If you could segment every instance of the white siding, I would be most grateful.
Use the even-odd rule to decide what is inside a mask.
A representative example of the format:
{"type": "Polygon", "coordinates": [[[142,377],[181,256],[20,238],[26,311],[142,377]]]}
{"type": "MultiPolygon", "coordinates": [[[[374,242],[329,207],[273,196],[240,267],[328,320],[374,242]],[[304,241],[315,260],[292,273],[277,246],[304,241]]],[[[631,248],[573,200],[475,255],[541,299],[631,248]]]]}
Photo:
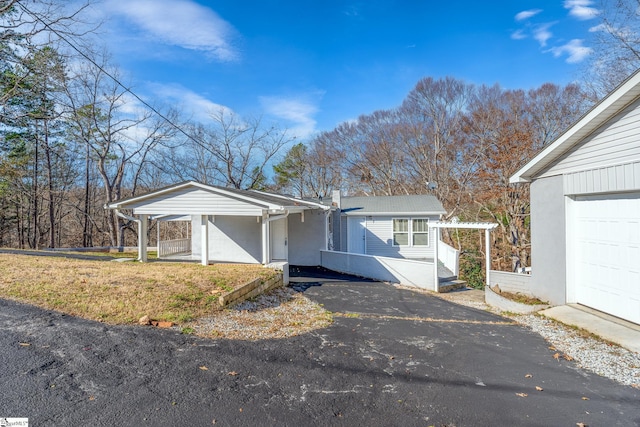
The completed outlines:
{"type": "Polygon", "coordinates": [[[302,223],[301,214],[293,214],[288,216],[289,250],[289,264],[300,266],[316,266],[320,265],[320,251],[326,249],[325,246],[326,239],[325,234],[325,225],[326,217],[324,211],[313,210],[315,211],[306,211],[304,215],[304,221],[302,223]]]}
{"type": "MultiPolygon", "coordinates": [[[[214,221],[209,223],[209,257],[211,262],[257,263],[261,262],[262,249],[261,244],[261,225],[255,217],[244,217],[216,216],[214,221]]],[[[200,216],[193,219],[192,250],[192,258],[199,258],[201,254],[200,229],[200,216]]]]}
{"type": "Polygon", "coordinates": [[[213,193],[200,188],[187,187],[160,195],[156,197],[144,200],[132,205],[134,209],[134,214],[165,214],[169,213],[173,215],[210,214],[214,214],[218,215],[227,214],[253,216],[261,215],[262,207],[224,195],[213,193]]]}
{"type": "Polygon", "coordinates": [[[640,99],[632,104],[571,150],[557,161],[547,170],[538,176],[544,177],[583,170],[625,163],[640,161],[640,99]]]}
{"type": "MultiPolygon", "coordinates": [[[[366,235],[366,254],[371,255],[401,258],[418,259],[433,259],[433,246],[435,233],[431,229],[429,235],[430,246],[393,246],[393,225],[392,220],[395,218],[405,218],[409,219],[409,217],[371,216],[367,218],[366,226],[367,230],[366,235]]],[[[430,221],[437,221],[438,217],[428,217],[430,221]]],[[[428,218],[424,216],[417,216],[413,218],[428,218]]]]}
{"type": "Polygon", "coordinates": [[[613,166],[587,170],[578,172],[570,173],[564,175],[564,193],[567,195],[575,195],[614,192],[635,191],[640,190],[640,162],[636,162],[613,166]]]}

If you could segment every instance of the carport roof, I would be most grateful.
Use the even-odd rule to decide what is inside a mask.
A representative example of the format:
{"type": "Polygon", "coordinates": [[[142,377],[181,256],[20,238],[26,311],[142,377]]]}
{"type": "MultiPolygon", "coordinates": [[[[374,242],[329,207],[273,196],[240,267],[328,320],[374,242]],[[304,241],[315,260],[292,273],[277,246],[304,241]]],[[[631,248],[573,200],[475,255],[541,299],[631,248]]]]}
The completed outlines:
{"type": "Polygon", "coordinates": [[[292,209],[296,210],[315,209],[329,210],[329,207],[319,203],[287,196],[255,190],[244,190],[204,184],[194,181],[186,181],[159,189],[142,195],[123,199],[107,204],[106,207],[112,209],[129,208],[161,196],[170,194],[179,190],[191,187],[200,189],[238,199],[271,210],[281,210],[292,209]]]}
{"type": "Polygon", "coordinates": [[[350,215],[433,215],[447,214],[440,201],[434,195],[397,195],[395,196],[368,196],[342,197],[340,201],[340,207],[343,214],[350,215]]]}

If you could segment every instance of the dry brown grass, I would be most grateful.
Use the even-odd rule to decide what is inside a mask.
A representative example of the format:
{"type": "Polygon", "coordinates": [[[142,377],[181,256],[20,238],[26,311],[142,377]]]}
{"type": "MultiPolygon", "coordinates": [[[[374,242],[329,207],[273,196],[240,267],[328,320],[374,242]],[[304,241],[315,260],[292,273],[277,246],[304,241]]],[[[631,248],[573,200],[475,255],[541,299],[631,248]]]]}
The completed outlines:
{"type": "Polygon", "coordinates": [[[146,314],[153,319],[185,323],[201,317],[209,316],[218,309],[217,302],[220,295],[258,277],[267,279],[276,273],[271,270],[252,265],[219,264],[210,266],[188,263],[159,263],[145,264],[130,262],[124,263],[6,254],[0,254],[0,297],[16,300],[90,319],[114,324],[133,323],[146,314]]]}

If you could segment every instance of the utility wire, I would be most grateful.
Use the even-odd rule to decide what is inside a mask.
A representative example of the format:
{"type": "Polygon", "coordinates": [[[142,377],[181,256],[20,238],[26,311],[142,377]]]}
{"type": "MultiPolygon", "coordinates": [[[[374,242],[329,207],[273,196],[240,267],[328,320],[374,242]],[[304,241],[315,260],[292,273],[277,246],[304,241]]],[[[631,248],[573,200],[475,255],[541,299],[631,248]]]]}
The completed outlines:
{"type": "MultiPolygon", "coordinates": [[[[22,10],[36,20],[40,22],[50,31],[70,46],[76,52],[111,79],[118,85],[149,109],[171,126],[190,140],[201,146],[206,147],[205,143],[195,138],[171,120],[165,115],[150,104],[126,86],[117,78],[80,49],[76,45],[47,22],[39,15],[33,12],[19,1],[16,1],[22,10]]],[[[226,163],[229,162],[220,153],[207,149],[220,160],[226,163]]]]}

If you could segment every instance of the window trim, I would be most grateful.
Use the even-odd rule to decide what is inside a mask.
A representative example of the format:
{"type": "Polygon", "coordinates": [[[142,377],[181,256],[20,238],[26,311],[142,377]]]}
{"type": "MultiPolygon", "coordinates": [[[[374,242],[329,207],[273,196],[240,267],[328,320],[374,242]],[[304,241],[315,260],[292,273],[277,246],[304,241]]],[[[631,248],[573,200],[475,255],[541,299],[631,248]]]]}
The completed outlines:
{"type": "Polygon", "coordinates": [[[426,217],[418,216],[420,217],[391,217],[392,247],[405,248],[410,247],[421,248],[425,248],[430,247],[430,231],[428,225],[430,218],[426,217]],[[427,231],[413,232],[413,220],[426,220],[427,224],[427,231]],[[396,220],[404,220],[408,221],[407,232],[402,231],[397,233],[394,229],[394,225],[396,220]],[[414,245],[414,234],[426,234],[428,243],[425,245],[414,245]],[[396,245],[395,242],[396,241],[395,236],[397,234],[408,234],[408,245],[396,245]]]}

